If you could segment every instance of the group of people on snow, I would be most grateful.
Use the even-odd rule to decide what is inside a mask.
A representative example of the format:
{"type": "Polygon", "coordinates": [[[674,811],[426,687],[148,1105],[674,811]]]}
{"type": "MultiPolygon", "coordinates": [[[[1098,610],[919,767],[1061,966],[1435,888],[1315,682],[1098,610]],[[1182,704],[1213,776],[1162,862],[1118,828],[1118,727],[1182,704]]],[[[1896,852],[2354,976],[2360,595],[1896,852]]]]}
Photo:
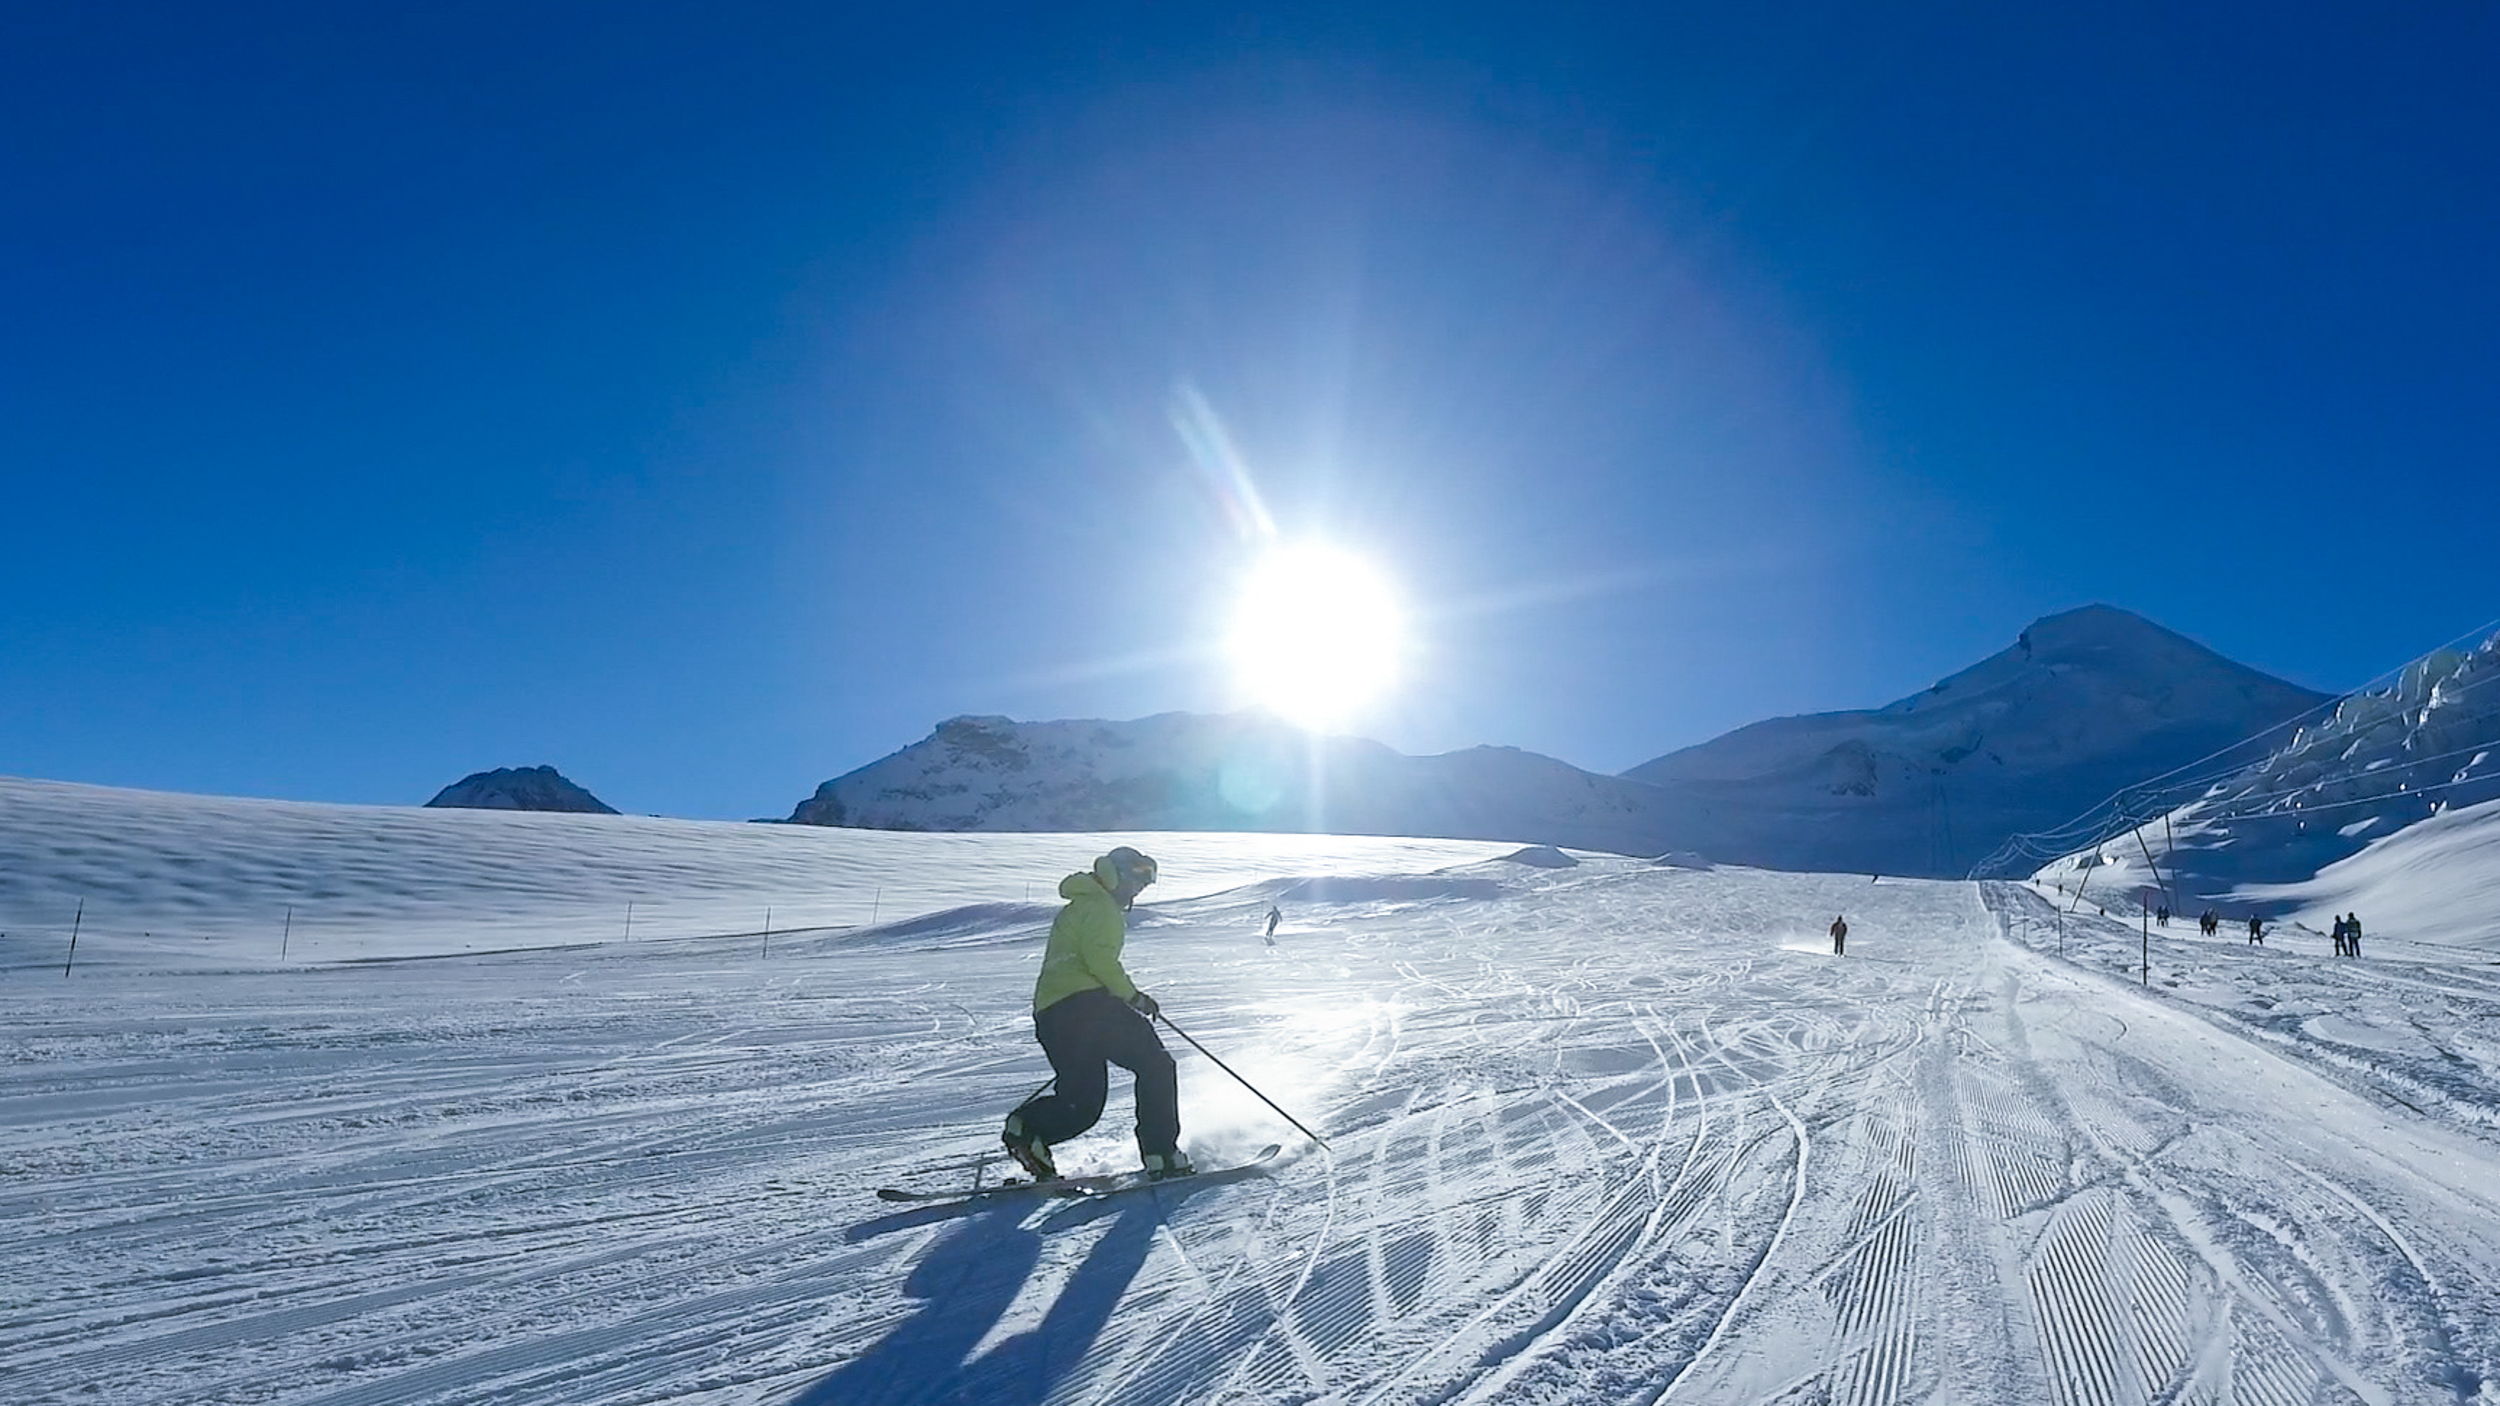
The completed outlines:
{"type": "MultiPolygon", "coordinates": [[[[2332,933],[2335,955],[2342,957],[2358,957],[2360,953],[2361,928],[2356,914],[2347,914],[2335,918],[2332,933]]],[[[2266,926],[2261,918],[2252,915],[2247,921],[2247,945],[2264,945],[2266,926]]],[[[2204,936],[2211,937],[2216,935],[2221,924],[2220,916],[2210,907],[2198,918],[2198,926],[2204,936]]]]}

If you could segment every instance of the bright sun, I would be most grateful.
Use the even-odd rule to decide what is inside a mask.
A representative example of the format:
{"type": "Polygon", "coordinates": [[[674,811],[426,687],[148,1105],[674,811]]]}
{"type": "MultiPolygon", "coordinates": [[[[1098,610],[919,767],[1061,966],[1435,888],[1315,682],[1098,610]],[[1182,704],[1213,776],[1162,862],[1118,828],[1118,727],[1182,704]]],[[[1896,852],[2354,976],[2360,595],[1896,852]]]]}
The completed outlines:
{"type": "Polygon", "coordinates": [[[1306,728],[1324,728],[1345,720],[1391,685],[1406,649],[1405,616],[1395,592],[1380,573],[1363,560],[1333,548],[1308,546],[1278,551],[1262,561],[1246,583],[1229,639],[1229,654],[1247,691],[1271,711],[1306,728]]]}

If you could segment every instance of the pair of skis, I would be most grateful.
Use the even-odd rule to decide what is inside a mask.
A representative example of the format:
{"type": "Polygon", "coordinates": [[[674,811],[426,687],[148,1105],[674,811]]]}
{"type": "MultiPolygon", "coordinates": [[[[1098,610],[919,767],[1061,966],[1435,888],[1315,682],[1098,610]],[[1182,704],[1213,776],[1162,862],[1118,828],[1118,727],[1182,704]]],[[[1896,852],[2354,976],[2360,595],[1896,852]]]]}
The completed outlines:
{"type": "Polygon", "coordinates": [[[1063,1177],[1044,1180],[1013,1179],[986,1186],[937,1190],[918,1190],[881,1186],[875,1194],[887,1201],[913,1203],[968,1203],[1006,1196],[1031,1195],[1065,1198],[1104,1198],[1161,1185],[1180,1185],[1212,1179],[1229,1180],[1256,1173],[1281,1152],[1281,1144],[1269,1144],[1241,1165],[1157,1178],[1145,1172],[1063,1177]]]}

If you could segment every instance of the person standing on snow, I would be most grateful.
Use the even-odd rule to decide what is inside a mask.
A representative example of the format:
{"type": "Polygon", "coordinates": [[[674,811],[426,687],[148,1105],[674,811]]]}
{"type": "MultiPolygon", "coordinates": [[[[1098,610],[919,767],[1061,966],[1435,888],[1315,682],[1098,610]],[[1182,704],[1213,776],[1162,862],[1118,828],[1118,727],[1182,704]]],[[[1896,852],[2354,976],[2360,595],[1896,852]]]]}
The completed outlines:
{"type": "Polygon", "coordinates": [[[2344,916],[2338,915],[2332,924],[2332,937],[2334,953],[2339,958],[2347,955],[2347,922],[2344,916]]]}
{"type": "Polygon", "coordinates": [[[2357,958],[2361,955],[2360,950],[2362,931],[2356,912],[2345,917],[2346,943],[2346,955],[2357,958]]]}
{"type": "Polygon", "coordinates": [[[1264,934],[1266,945],[1274,947],[1274,936],[1281,919],[1280,911],[1276,906],[1272,905],[1266,916],[1264,934]]]}
{"type": "Polygon", "coordinates": [[[2261,919],[2253,915],[2248,921],[2248,934],[2247,943],[2251,945],[2263,945],[2263,929],[2261,919]]]}
{"type": "Polygon", "coordinates": [[[1054,1087],[1020,1105],[1006,1119],[1001,1139],[1010,1155],[1038,1180],[1058,1176],[1049,1148],[1083,1134],[1100,1120],[1108,1092],[1108,1066],[1115,1063],[1133,1074],[1136,1109],[1135,1133],[1144,1170],[1157,1179],[1193,1172],[1191,1161],[1179,1148],[1176,1067],[1151,1024],[1158,1003],[1134,985],[1121,964],[1126,914],[1141,891],[1156,879],[1155,861],[1123,845],[1096,859],[1089,870],[1067,875],[1057,891],[1068,902],[1054,919],[1034,991],[1035,1033],[1054,1070],[1054,1087]]]}
{"type": "Polygon", "coordinates": [[[1844,954],[1845,943],[1848,927],[1843,917],[1837,915],[1829,930],[1833,943],[1833,951],[1836,956],[1844,954]]]}

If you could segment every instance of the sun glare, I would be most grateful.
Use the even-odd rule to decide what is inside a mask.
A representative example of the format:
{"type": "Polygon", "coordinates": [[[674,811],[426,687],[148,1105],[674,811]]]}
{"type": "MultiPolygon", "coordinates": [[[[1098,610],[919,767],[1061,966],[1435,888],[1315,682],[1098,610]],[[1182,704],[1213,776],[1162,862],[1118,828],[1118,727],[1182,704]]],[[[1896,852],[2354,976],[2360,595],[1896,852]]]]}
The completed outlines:
{"type": "Polygon", "coordinates": [[[1344,722],[1392,685],[1406,648],[1405,617],[1396,593],[1382,574],[1363,560],[1333,548],[1304,547],[1277,552],[1262,562],[1245,585],[1230,637],[1229,652],[1243,688],[1266,708],[1301,726],[1320,729],[1344,722]]]}

